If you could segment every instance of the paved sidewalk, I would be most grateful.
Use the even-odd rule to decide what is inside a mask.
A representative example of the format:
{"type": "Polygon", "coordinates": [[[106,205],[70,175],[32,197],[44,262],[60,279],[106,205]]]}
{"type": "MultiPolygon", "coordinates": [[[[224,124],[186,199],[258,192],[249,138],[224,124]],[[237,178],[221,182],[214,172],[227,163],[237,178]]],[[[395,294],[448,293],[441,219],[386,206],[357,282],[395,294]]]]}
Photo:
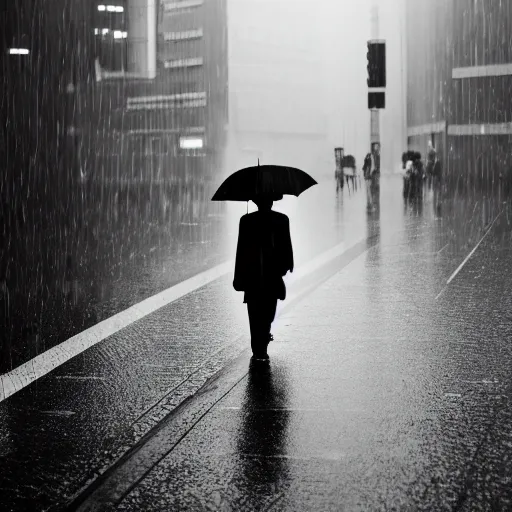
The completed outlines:
{"type": "Polygon", "coordinates": [[[335,511],[344,510],[511,510],[512,506],[510,486],[512,439],[508,426],[512,347],[501,341],[512,334],[510,325],[496,325],[496,318],[502,318],[511,306],[507,293],[512,281],[505,273],[510,247],[497,247],[494,237],[485,241],[456,280],[437,298],[460,259],[443,246],[433,245],[431,233],[421,232],[421,225],[416,233],[408,232],[403,240],[387,240],[368,249],[297,304],[284,310],[273,330],[276,341],[269,346],[270,364],[250,364],[247,351],[177,410],[114,467],[77,510],[168,511],[237,510],[335,511]],[[499,293],[491,315],[482,306],[499,293]],[[490,271],[487,278],[481,271],[482,264],[490,271]],[[484,472],[474,465],[489,463],[484,472]],[[492,256],[501,249],[500,259],[492,256]],[[480,272],[478,283],[473,273],[480,272]]]}

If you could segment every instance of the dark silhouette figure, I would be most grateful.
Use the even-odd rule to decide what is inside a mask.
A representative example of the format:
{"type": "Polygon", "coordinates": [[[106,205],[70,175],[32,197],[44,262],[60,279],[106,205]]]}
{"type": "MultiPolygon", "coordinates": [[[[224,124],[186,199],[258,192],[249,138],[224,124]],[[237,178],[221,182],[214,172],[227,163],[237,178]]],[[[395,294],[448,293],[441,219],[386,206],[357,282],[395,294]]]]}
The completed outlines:
{"type": "Polygon", "coordinates": [[[258,211],[242,216],[240,220],[233,286],[238,291],[244,291],[244,301],[247,305],[250,326],[252,351],[255,359],[268,359],[267,350],[268,344],[272,338],[270,331],[276,313],[277,299],[284,300],[286,296],[286,290],[283,277],[288,271],[292,272],[294,266],[288,216],[272,210],[273,200],[265,197],[260,197],[253,200],[258,207],[258,211]]]}
{"type": "Polygon", "coordinates": [[[363,173],[366,185],[367,197],[367,211],[370,212],[374,211],[379,207],[380,197],[380,161],[379,144],[372,144],[372,152],[366,155],[363,164],[363,173]]]}
{"type": "Polygon", "coordinates": [[[413,151],[408,151],[402,155],[402,161],[411,162],[411,164],[406,163],[402,165],[406,171],[403,180],[403,195],[404,199],[409,199],[416,198],[421,199],[423,194],[423,183],[425,176],[425,172],[421,158],[421,153],[413,151]]]}
{"type": "Polygon", "coordinates": [[[372,164],[372,158],[371,153],[367,153],[364,159],[362,168],[363,172],[363,176],[364,180],[370,180],[371,178],[372,164]]]}

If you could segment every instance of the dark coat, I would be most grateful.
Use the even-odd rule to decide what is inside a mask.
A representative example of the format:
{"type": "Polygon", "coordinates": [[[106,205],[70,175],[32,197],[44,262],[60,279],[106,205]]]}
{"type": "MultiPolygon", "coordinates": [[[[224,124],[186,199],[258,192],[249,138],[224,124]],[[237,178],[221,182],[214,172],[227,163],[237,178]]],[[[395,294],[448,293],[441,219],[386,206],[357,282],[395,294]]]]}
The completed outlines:
{"type": "Polygon", "coordinates": [[[284,301],[286,294],[286,289],[282,278],[288,271],[292,272],[294,264],[288,217],[281,213],[272,210],[268,211],[258,211],[242,216],[240,220],[233,286],[236,291],[245,291],[244,302],[248,301],[253,296],[272,296],[284,301]]]}

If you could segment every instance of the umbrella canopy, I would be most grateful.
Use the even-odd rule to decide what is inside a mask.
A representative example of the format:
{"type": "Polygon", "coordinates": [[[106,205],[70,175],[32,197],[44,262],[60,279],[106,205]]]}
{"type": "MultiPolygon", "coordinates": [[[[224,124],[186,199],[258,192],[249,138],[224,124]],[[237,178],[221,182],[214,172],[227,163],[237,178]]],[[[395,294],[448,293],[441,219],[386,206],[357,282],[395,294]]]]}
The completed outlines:
{"type": "Polygon", "coordinates": [[[310,175],[299,169],[291,167],[274,165],[259,165],[242,169],[234,173],[225,180],[218,189],[212,198],[213,201],[223,201],[227,200],[236,201],[248,201],[260,196],[265,196],[275,200],[282,199],[283,195],[293,195],[298,196],[303,192],[317,183],[310,175]]]}

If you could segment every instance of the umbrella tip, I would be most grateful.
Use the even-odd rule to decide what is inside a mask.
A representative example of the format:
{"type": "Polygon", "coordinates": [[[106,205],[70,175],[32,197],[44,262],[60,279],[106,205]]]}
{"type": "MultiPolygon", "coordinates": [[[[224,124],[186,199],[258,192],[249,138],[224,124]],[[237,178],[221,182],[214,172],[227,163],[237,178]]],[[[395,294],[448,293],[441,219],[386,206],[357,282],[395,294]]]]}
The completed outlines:
{"type": "Polygon", "coordinates": [[[258,157],[258,166],[260,166],[260,161],[258,157]]]}

